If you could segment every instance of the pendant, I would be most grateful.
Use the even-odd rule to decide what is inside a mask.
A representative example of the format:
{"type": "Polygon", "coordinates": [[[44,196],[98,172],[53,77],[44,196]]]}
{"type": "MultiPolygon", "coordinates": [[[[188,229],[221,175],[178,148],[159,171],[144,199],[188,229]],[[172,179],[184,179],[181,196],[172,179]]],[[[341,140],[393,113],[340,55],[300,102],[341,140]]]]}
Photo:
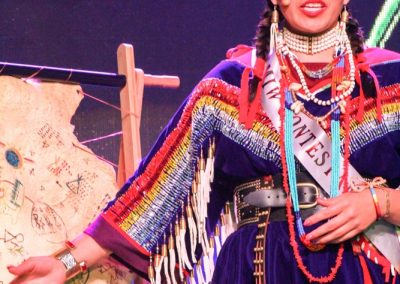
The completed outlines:
{"type": "Polygon", "coordinates": [[[303,66],[302,70],[303,70],[305,74],[311,78],[316,79],[320,79],[326,76],[332,72],[333,68],[333,64],[329,64],[327,65],[321,69],[313,71],[309,70],[305,67],[303,66]]]}
{"type": "Polygon", "coordinates": [[[306,235],[304,235],[300,237],[301,241],[305,247],[311,251],[316,252],[321,250],[325,248],[327,246],[324,244],[316,244],[307,240],[306,239],[306,235]]]}

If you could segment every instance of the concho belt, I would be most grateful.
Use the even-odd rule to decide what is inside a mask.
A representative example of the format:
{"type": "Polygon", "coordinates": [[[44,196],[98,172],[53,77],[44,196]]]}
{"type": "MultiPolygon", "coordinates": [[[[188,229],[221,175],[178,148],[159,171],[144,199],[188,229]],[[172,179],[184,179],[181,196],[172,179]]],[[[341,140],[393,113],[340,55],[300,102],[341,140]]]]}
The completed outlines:
{"type": "MultiPolygon", "coordinates": [[[[265,267],[264,263],[265,257],[265,240],[269,221],[281,221],[286,220],[286,210],[285,208],[287,196],[282,187],[282,175],[275,175],[262,178],[241,184],[235,188],[235,202],[237,213],[239,227],[248,224],[257,223],[258,230],[256,236],[256,243],[254,249],[254,271],[253,273],[256,284],[265,284],[265,267]]],[[[318,211],[317,200],[318,196],[323,195],[323,192],[307,173],[299,173],[297,176],[297,187],[302,218],[306,218],[318,211]]]]}
{"type": "MultiPolygon", "coordinates": [[[[286,213],[285,209],[287,196],[282,186],[282,179],[281,175],[275,175],[262,178],[241,184],[235,188],[235,201],[239,227],[246,224],[253,223],[257,223],[260,215],[268,209],[271,208],[270,212],[269,221],[281,221],[286,220],[286,213]]],[[[306,218],[316,212],[319,208],[317,205],[317,200],[318,196],[323,195],[323,192],[307,173],[299,173],[297,176],[297,187],[302,218],[306,218]]]]}

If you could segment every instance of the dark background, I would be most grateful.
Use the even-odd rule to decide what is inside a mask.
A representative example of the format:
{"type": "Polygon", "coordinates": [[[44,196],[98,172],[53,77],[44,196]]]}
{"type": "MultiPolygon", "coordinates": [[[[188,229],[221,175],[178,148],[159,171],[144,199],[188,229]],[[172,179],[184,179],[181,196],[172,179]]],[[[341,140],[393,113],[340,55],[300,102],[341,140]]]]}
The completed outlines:
{"type": "MultiPolygon", "coordinates": [[[[143,105],[141,134],[143,155],[147,152],[159,133],[182,100],[209,69],[224,57],[227,49],[240,43],[251,44],[259,17],[265,1],[261,0],[206,0],[178,1],[166,0],[150,1],[146,0],[118,1],[94,0],[89,1],[55,0],[26,1],[18,0],[0,0],[0,61],[110,72],[117,72],[116,53],[118,45],[123,42],[134,44],[136,67],[143,69],[146,73],[176,75],[181,78],[181,87],[177,90],[165,90],[154,88],[146,88],[143,105]]],[[[85,97],[73,120],[76,127],[75,131],[81,141],[112,133],[120,130],[120,116],[119,112],[85,97]]],[[[378,0],[351,0],[350,7],[354,15],[360,22],[367,34],[384,1],[378,0]]],[[[115,163],[118,157],[119,137],[88,144],[96,153],[115,163]]],[[[119,104],[119,94],[117,88],[82,86],[86,92],[117,105],[119,104]]],[[[400,30],[396,29],[391,40],[387,44],[387,48],[400,51],[400,30]]]]}

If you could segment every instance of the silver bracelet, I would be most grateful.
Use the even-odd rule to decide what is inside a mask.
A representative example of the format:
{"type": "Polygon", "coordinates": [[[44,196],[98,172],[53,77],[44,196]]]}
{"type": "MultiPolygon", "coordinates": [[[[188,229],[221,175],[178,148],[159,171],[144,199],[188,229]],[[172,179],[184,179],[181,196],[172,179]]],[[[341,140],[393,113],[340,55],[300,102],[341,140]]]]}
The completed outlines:
{"type": "Polygon", "coordinates": [[[68,240],[65,244],[67,246],[54,254],[54,257],[62,262],[66,269],[66,278],[69,279],[73,278],[75,276],[81,272],[87,271],[87,267],[85,261],[82,261],[78,263],[76,259],[74,257],[71,252],[71,248],[72,249],[76,247],[70,242],[68,240]]]}

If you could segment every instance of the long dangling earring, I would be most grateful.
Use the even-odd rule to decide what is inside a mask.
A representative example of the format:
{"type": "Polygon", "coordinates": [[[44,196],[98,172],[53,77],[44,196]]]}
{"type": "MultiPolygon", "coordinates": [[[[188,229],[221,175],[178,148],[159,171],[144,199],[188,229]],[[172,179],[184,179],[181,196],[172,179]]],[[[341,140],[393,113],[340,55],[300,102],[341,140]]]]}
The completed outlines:
{"type": "Polygon", "coordinates": [[[348,22],[349,18],[349,14],[347,10],[347,6],[345,5],[344,4],[343,10],[340,17],[341,22],[346,24],[348,22]]]}
{"type": "Polygon", "coordinates": [[[339,51],[343,52],[345,47],[346,41],[348,39],[346,31],[346,26],[349,20],[349,13],[347,10],[346,4],[345,6],[344,4],[343,10],[340,16],[339,31],[338,40],[339,38],[339,48],[338,46],[339,51]]]}
{"type": "Polygon", "coordinates": [[[272,13],[271,19],[270,34],[270,50],[269,48],[270,54],[276,51],[276,44],[279,31],[279,25],[278,27],[279,19],[279,13],[276,5],[274,5],[274,9],[272,13]]]}

